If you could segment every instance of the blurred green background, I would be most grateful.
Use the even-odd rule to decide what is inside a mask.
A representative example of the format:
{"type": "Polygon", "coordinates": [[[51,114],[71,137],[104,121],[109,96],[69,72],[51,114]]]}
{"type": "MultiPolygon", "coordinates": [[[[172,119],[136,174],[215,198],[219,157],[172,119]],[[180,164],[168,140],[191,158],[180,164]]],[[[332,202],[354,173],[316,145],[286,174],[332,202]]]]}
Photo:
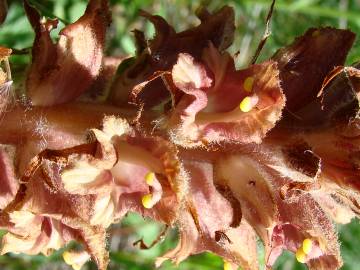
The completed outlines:
{"type": "MultiPolygon", "coordinates": [[[[132,55],[135,49],[131,30],[136,29],[143,30],[150,39],[154,32],[152,25],[138,16],[139,8],[162,16],[179,31],[197,24],[198,20],[194,15],[197,8],[201,5],[205,5],[211,10],[215,10],[225,4],[233,6],[236,13],[236,39],[230,50],[233,53],[241,51],[236,63],[240,67],[248,64],[264,31],[267,12],[270,5],[271,0],[241,0],[237,1],[223,0],[214,1],[188,0],[111,0],[113,21],[108,34],[107,53],[113,55],[132,55]]],[[[259,59],[265,59],[272,55],[277,49],[289,43],[297,36],[301,34],[309,27],[328,26],[351,29],[354,33],[360,33],[360,0],[354,0],[277,0],[272,21],[272,33],[259,59]]],[[[175,246],[177,242],[177,231],[171,231],[165,241],[149,250],[141,250],[133,246],[133,242],[143,237],[146,243],[151,243],[162,230],[162,226],[139,216],[135,214],[129,214],[121,224],[116,225],[111,228],[108,243],[111,250],[111,262],[109,269],[143,270],[154,269],[154,259],[170,248],[175,246]]],[[[34,35],[22,8],[22,1],[9,1],[9,13],[5,22],[0,28],[0,45],[21,50],[30,48],[32,44],[34,35]]],[[[62,262],[61,250],[48,257],[40,256],[29,256],[10,254],[0,257],[0,269],[23,270],[30,270],[35,269],[50,270],[71,269],[62,262]]],[[[82,15],[85,9],[87,1],[83,0],[39,0],[30,2],[41,11],[42,15],[49,17],[57,17],[62,20],[59,29],[53,32],[55,39],[59,30],[66,24],[74,21],[82,15]]],[[[360,258],[358,250],[360,246],[360,227],[356,219],[350,225],[338,226],[344,263],[343,270],[355,270],[360,269],[360,258]]],[[[176,267],[167,262],[159,269],[204,270],[222,269],[222,260],[213,254],[205,253],[190,258],[176,267]]],[[[297,263],[292,253],[285,253],[278,260],[274,269],[292,270],[305,269],[303,265],[297,263]]],[[[22,74],[30,60],[29,55],[13,55],[11,60],[13,72],[22,74]]],[[[360,59],[360,44],[358,38],[347,60],[348,65],[360,59]]],[[[263,247],[259,241],[259,260],[263,266],[263,247]]],[[[94,265],[90,263],[82,269],[97,269],[94,265]]]]}

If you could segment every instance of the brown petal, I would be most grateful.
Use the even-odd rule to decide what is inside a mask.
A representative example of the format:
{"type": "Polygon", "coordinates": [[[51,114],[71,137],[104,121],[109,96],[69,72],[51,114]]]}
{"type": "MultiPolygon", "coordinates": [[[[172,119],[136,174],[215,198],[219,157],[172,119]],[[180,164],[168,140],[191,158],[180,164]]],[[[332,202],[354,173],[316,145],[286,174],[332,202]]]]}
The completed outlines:
{"type": "Polygon", "coordinates": [[[7,14],[8,9],[7,0],[0,0],[0,25],[5,21],[7,14]]]}
{"type": "Polygon", "coordinates": [[[0,186],[1,186],[0,191],[0,209],[4,209],[14,198],[19,187],[19,183],[16,177],[15,172],[15,168],[14,164],[15,160],[15,151],[14,147],[10,146],[0,145],[0,186]]]}
{"type": "MultiPolygon", "coordinates": [[[[8,48],[0,46],[0,61],[2,61],[10,56],[12,52],[12,50],[8,48]]],[[[2,2],[4,2],[3,0],[2,2]]]]}
{"type": "MultiPolygon", "coordinates": [[[[94,203],[94,199],[90,196],[78,196],[69,194],[62,188],[59,167],[60,161],[50,155],[48,157],[55,159],[51,160],[41,157],[40,161],[30,174],[30,179],[22,184],[21,193],[18,193],[17,200],[11,206],[26,211],[30,211],[37,215],[50,217],[60,222],[63,226],[61,235],[66,242],[74,239],[83,243],[91,256],[101,270],[105,270],[108,262],[108,254],[106,250],[105,241],[106,236],[104,227],[98,226],[93,226],[89,224],[91,213],[94,203]]],[[[44,242],[45,248],[49,242],[52,246],[51,235],[45,238],[44,242]]],[[[40,235],[47,232],[42,229],[40,235]]],[[[39,237],[31,231],[32,236],[39,237]]],[[[41,252],[38,248],[34,253],[41,252]]]]}
{"type": "Polygon", "coordinates": [[[280,125],[301,128],[317,128],[321,126],[327,127],[335,124],[339,122],[348,122],[357,115],[359,108],[359,103],[357,94],[360,90],[360,72],[358,69],[351,67],[337,67],[325,78],[321,89],[318,94],[318,97],[311,100],[308,104],[304,104],[303,107],[296,112],[297,119],[285,119],[280,125]]]}
{"type": "Polygon", "coordinates": [[[80,219],[73,219],[63,218],[62,222],[76,231],[78,235],[78,239],[85,245],[87,251],[96,264],[99,270],[106,270],[109,262],[109,255],[106,249],[106,232],[104,228],[100,226],[91,226],[87,223],[80,219]]]}
{"type": "Polygon", "coordinates": [[[48,106],[65,103],[73,100],[89,88],[99,74],[102,63],[106,28],[110,21],[107,0],[91,0],[89,3],[84,15],[76,22],[64,28],[60,33],[59,43],[54,44],[50,36],[50,31],[57,26],[57,20],[42,23],[39,13],[25,1],[25,9],[29,19],[36,33],[32,54],[32,64],[29,71],[26,85],[28,95],[34,105],[48,106]]]}
{"type": "Polygon", "coordinates": [[[328,194],[324,192],[314,192],[312,195],[316,201],[335,223],[344,224],[350,223],[353,218],[357,216],[356,215],[347,202],[343,200],[340,196],[335,193],[333,194],[328,194]]]}
{"type": "Polygon", "coordinates": [[[297,240],[290,240],[296,242],[299,248],[304,238],[308,238],[317,243],[318,247],[314,254],[310,253],[307,258],[306,261],[311,269],[314,265],[319,265],[319,268],[314,269],[337,269],[343,264],[340,255],[340,250],[337,235],[334,226],[330,220],[320,207],[311,196],[309,193],[300,197],[298,201],[290,203],[288,202],[280,203],[279,210],[283,222],[293,224],[302,237],[297,240]]]}
{"type": "Polygon", "coordinates": [[[267,265],[271,266],[284,248],[294,252],[301,248],[302,242],[306,238],[310,239],[316,248],[312,250],[302,258],[300,260],[305,262],[309,265],[316,264],[322,264],[326,265],[332,263],[331,269],[338,269],[342,264],[337,237],[334,226],[319,204],[315,200],[310,193],[301,193],[289,200],[283,200],[280,196],[280,191],[284,184],[292,183],[291,174],[280,175],[274,165],[279,164],[278,155],[274,152],[268,151],[267,145],[258,147],[260,151],[252,152],[250,156],[255,164],[257,163],[260,169],[265,171],[268,175],[268,180],[272,185],[276,204],[279,216],[278,215],[277,223],[270,232],[270,239],[269,244],[265,243],[267,265]]]}
{"type": "MultiPolygon", "coordinates": [[[[12,52],[12,50],[5,47],[0,47],[0,63],[1,64],[3,64],[3,69],[0,65],[0,101],[1,99],[0,106],[0,113],[4,112],[8,105],[14,101],[14,94],[11,90],[11,87],[13,83],[11,75],[11,71],[9,61],[9,59],[8,59],[12,52]]],[[[0,14],[1,12],[1,4],[2,2],[0,0],[0,14]]],[[[1,20],[1,13],[0,15],[0,22],[1,20]]]]}
{"type": "Polygon", "coordinates": [[[3,237],[1,254],[4,254],[9,252],[24,253],[31,255],[35,255],[41,252],[46,255],[50,255],[55,250],[62,248],[65,244],[72,239],[65,239],[63,234],[64,226],[63,224],[56,220],[48,217],[33,214],[27,211],[22,210],[20,211],[15,211],[10,213],[10,218],[12,225],[7,226],[8,233],[3,237]]]}
{"type": "Polygon", "coordinates": [[[290,45],[279,50],[272,58],[278,62],[280,73],[280,77],[287,101],[286,106],[287,110],[286,115],[287,120],[295,119],[302,116],[297,112],[316,99],[317,94],[321,88],[325,76],[337,66],[343,65],[347,54],[353,43],[355,36],[353,33],[347,30],[341,30],[329,28],[310,29],[302,36],[298,38],[290,45]]]}
{"type": "MultiPolygon", "coordinates": [[[[188,53],[200,60],[203,49],[207,46],[209,40],[213,43],[215,47],[222,51],[231,45],[235,29],[234,24],[234,12],[232,8],[226,6],[212,14],[203,9],[198,14],[201,19],[201,25],[178,33],[161,17],[142,12],[141,14],[151,21],[155,25],[156,33],[155,38],[149,42],[149,50],[144,50],[142,54],[137,57],[136,61],[115,79],[109,99],[112,102],[118,105],[124,105],[128,102],[134,88],[138,85],[150,79],[156,72],[163,71],[169,71],[176,62],[179,53],[188,53]]],[[[157,80],[150,83],[145,87],[143,85],[141,92],[136,97],[138,103],[145,103],[145,106],[151,107],[169,100],[170,96],[161,80],[157,80]]]]}
{"type": "Polygon", "coordinates": [[[170,129],[171,136],[174,142],[187,147],[199,145],[203,142],[207,144],[223,142],[259,143],[265,135],[275,124],[281,116],[281,111],[286,103],[279,84],[277,68],[275,62],[268,62],[258,65],[254,65],[247,69],[236,71],[233,61],[227,60],[227,55],[220,55],[214,47],[210,46],[209,51],[211,57],[206,63],[216,63],[209,69],[225,68],[226,72],[214,70],[215,77],[214,86],[210,88],[210,79],[206,73],[204,66],[196,62],[190,55],[180,54],[177,62],[172,71],[172,79],[176,87],[184,93],[179,99],[179,101],[173,100],[175,107],[167,124],[170,129]],[[224,64],[217,63],[224,57],[224,64]]]}
{"type": "Polygon", "coordinates": [[[235,204],[233,204],[219,193],[213,183],[213,164],[201,161],[192,160],[190,161],[184,161],[184,166],[190,177],[189,182],[189,192],[186,198],[187,202],[187,207],[180,213],[179,218],[180,239],[178,245],[175,249],[168,252],[157,260],[157,266],[167,259],[173,259],[177,264],[190,255],[200,253],[207,250],[223,257],[226,261],[236,265],[240,265],[245,269],[257,269],[256,242],[255,234],[251,227],[245,222],[234,224],[234,217],[237,211],[241,211],[237,203],[237,208],[233,208],[235,204]],[[229,228],[233,226],[237,228],[229,228]]]}
{"type": "Polygon", "coordinates": [[[315,154],[321,158],[322,162],[322,170],[321,179],[327,182],[329,181],[337,185],[345,189],[352,189],[358,192],[360,191],[360,186],[357,180],[359,174],[357,153],[360,151],[359,138],[355,137],[354,138],[342,136],[343,127],[342,125],[337,127],[315,132],[304,134],[304,138],[312,148],[315,154]]]}
{"type": "Polygon", "coordinates": [[[181,167],[176,157],[177,151],[174,147],[161,138],[157,137],[149,137],[141,135],[131,128],[125,120],[114,117],[105,117],[102,130],[93,129],[91,133],[96,142],[69,149],[48,152],[48,159],[62,158],[63,166],[61,170],[61,181],[66,191],[75,195],[94,195],[94,210],[90,215],[90,224],[99,225],[105,228],[131,210],[139,212],[170,224],[176,219],[176,211],[184,191],[184,180],[181,176],[181,167]]]}
{"type": "Polygon", "coordinates": [[[271,231],[277,220],[278,211],[271,182],[268,179],[272,178],[255,162],[250,157],[239,155],[228,155],[230,156],[220,158],[216,165],[216,182],[220,184],[226,184],[231,190],[234,195],[239,201],[242,207],[243,216],[250,224],[261,238],[267,243],[268,231],[269,229],[271,231]]]}

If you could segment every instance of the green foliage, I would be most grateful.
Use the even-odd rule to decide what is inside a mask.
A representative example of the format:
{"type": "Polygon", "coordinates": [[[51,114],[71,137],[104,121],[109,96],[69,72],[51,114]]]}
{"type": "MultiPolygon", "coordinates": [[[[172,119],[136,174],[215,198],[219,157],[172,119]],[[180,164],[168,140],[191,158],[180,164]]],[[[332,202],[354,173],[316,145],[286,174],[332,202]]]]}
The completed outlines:
{"type": "MultiPolygon", "coordinates": [[[[149,39],[155,34],[152,25],[138,16],[139,9],[164,16],[179,32],[199,22],[194,15],[196,9],[201,5],[207,6],[211,11],[225,4],[229,4],[235,8],[237,29],[234,44],[231,48],[231,52],[242,52],[237,60],[240,67],[248,64],[264,31],[266,14],[271,1],[267,0],[218,1],[184,0],[111,0],[113,16],[113,22],[109,31],[107,53],[121,55],[130,55],[134,53],[135,49],[131,30],[138,29],[143,30],[149,39]]],[[[359,3],[355,0],[278,0],[276,4],[272,22],[272,36],[269,38],[259,60],[268,58],[280,47],[291,42],[296,36],[300,35],[309,27],[329,26],[349,28],[356,33],[360,33],[359,3]]],[[[120,225],[114,225],[109,233],[113,236],[108,240],[111,251],[111,264],[109,269],[145,270],[154,268],[154,259],[177,244],[177,231],[171,231],[165,241],[149,250],[140,250],[131,243],[143,237],[145,242],[149,244],[155,239],[162,229],[162,225],[146,220],[134,214],[129,214],[120,225]]],[[[0,44],[9,47],[20,50],[30,48],[34,39],[34,35],[22,8],[22,1],[10,1],[10,8],[5,24],[0,27],[0,44]]],[[[87,0],[32,0],[31,3],[38,8],[42,15],[50,17],[57,17],[61,22],[58,29],[80,17],[85,9],[87,0]]],[[[48,257],[42,256],[30,256],[10,254],[0,257],[0,269],[20,270],[45,269],[70,269],[62,264],[61,250],[48,257]]],[[[342,253],[345,263],[343,270],[358,269],[360,262],[358,251],[360,235],[360,227],[357,221],[353,221],[350,225],[339,227],[342,253]]],[[[190,257],[177,268],[167,261],[160,269],[201,270],[222,269],[222,260],[214,255],[207,253],[190,257]]],[[[286,252],[277,262],[274,269],[305,269],[303,265],[296,262],[293,254],[286,252]]],[[[30,60],[29,54],[12,56],[12,70],[22,72],[30,60]]],[[[358,38],[348,58],[347,63],[352,63],[360,60],[360,44],[358,38]]],[[[259,243],[260,262],[264,263],[263,246],[259,243]]],[[[87,269],[95,269],[94,265],[89,263],[87,269]]],[[[55,39],[59,30],[53,32],[55,39]]]]}

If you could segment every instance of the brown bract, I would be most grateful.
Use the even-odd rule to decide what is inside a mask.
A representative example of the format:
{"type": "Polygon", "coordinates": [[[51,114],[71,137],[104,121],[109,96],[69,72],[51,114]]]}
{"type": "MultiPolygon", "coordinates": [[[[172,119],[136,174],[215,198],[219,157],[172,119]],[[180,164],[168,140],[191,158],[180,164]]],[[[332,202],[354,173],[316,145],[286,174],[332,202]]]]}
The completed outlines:
{"type": "Polygon", "coordinates": [[[27,15],[36,34],[32,54],[32,64],[29,71],[26,84],[27,94],[33,104],[39,106],[48,106],[65,103],[74,100],[90,87],[99,74],[102,64],[106,29],[110,22],[107,0],[91,0],[84,15],[76,22],[67,26],[60,32],[59,40],[55,45],[50,36],[50,31],[57,27],[57,20],[50,20],[42,21],[39,13],[25,1],[24,4],[27,15]]]}
{"type": "Polygon", "coordinates": [[[0,24],[2,24],[5,20],[7,16],[8,9],[7,0],[1,0],[0,3],[0,24]]]}
{"type": "Polygon", "coordinates": [[[1,145],[0,152],[0,167],[1,175],[0,179],[1,181],[0,202],[0,209],[4,209],[14,198],[18,188],[19,184],[16,179],[14,167],[15,148],[11,146],[1,145]]]}
{"type": "MultiPolygon", "coordinates": [[[[213,43],[215,47],[222,51],[229,47],[232,43],[235,29],[234,24],[234,12],[232,8],[226,6],[211,15],[204,7],[197,14],[202,23],[196,27],[177,33],[162,17],[151,15],[145,12],[140,14],[154,24],[156,32],[155,37],[149,41],[149,45],[145,47],[142,39],[136,38],[141,43],[137,48],[144,48],[138,52],[138,55],[130,67],[116,77],[109,97],[109,101],[118,105],[125,106],[129,102],[145,103],[146,107],[152,107],[165,101],[169,101],[169,95],[161,79],[155,80],[150,80],[154,74],[159,71],[169,71],[176,62],[179,53],[188,53],[196,57],[201,57],[202,52],[209,42],[213,43]],[[149,85],[145,87],[143,83],[147,81],[149,85]],[[141,91],[137,86],[140,85],[141,91]]],[[[135,32],[138,38],[140,32],[135,32]]]]}
{"type": "Polygon", "coordinates": [[[310,103],[314,102],[326,76],[336,67],[344,64],[347,54],[353,44],[355,37],[354,33],[347,30],[341,30],[328,27],[327,28],[309,29],[303,36],[299,37],[290,45],[281,49],[271,58],[278,62],[278,66],[280,70],[280,76],[284,93],[287,99],[286,108],[283,122],[297,122],[298,126],[303,125],[307,125],[306,120],[311,121],[317,124],[322,124],[317,118],[317,113],[313,111],[311,107],[307,108],[310,103]],[[316,119],[312,120],[309,114],[316,119]]]}

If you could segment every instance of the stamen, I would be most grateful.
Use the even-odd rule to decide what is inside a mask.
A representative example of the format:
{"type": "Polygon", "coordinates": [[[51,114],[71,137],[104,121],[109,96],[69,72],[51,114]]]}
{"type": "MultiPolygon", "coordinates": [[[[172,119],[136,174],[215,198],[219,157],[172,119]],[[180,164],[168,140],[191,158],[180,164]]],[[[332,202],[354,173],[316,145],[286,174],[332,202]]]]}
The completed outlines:
{"type": "Polygon", "coordinates": [[[143,208],[149,209],[153,207],[153,200],[152,202],[153,197],[152,194],[147,194],[143,196],[142,199],[142,205],[145,207],[143,208]]]}
{"type": "Polygon", "coordinates": [[[82,266],[83,265],[80,265],[76,263],[74,263],[73,256],[70,252],[66,251],[63,254],[63,258],[66,264],[70,265],[74,270],[80,270],[82,266]]]}
{"type": "Polygon", "coordinates": [[[148,172],[145,176],[145,180],[148,185],[151,186],[152,186],[155,178],[155,173],[153,172],[148,172]]]}
{"type": "Polygon", "coordinates": [[[296,251],[295,257],[296,256],[297,261],[301,263],[305,263],[306,261],[306,255],[301,247],[296,251]]]}
{"type": "Polygon", "coordinates": [[[310,239],[304,239],[302,246],[302,249],[305,254],[309,254],[312,248],[312,240],[310,239]]]}
{"type": "Polygon", "coordinates": [[[247,77],[244,82],[243,85],[244,90],[248,92],[251,92],[253,87],[254,79],[254,77],[250,77],[252,76],[248,77],[247,77]]]}
{"type": "Polygon", "coordinates": [[[66,251],[62,254],[64,260],[66,264],[71,265],[73,264],[72,256],[70,252],[66,251]]]}
{"type": "Polygon", "coordinates": [[[240,110],[245,113],[251,111],[254,106],[255,106],[257,102],[258,101],[252,98],[254,97],[248,97],[250,96],[246,97],[245,97],[241,102],[239,106],[240,110]]]}
{"type": "Polygon", "coordinates": [[[313,30],[312,37],[316,37],[320,35],[320,31],[319,30],[315,30],[314,32],[313,30]]]}
{"type": "Polygon", "coordinates": [[[223,269],[226,270],[233,270],[231,263],[227,261],[224,261],[223,269]]]}
{"type": "Polygon", "coordinates": [[[241,111],[244,112],[249,112],[252,108],[251,102],[251,98],[249,97],[245,97],[241,102],[239,106],[241,111]]]}

